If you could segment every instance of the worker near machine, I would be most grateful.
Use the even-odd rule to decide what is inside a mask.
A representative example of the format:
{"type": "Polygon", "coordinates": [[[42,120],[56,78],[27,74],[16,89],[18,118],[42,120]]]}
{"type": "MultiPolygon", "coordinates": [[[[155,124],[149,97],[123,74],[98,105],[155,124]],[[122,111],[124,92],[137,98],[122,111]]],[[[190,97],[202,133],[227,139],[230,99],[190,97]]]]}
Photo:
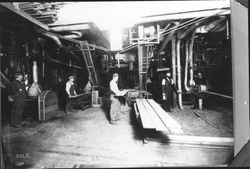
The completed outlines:
{"type": "Polygon", "coordinates": [[[119,120],[120,113],[121,109],[121,104],[119,100],[119,96],[120,97],[124,96],[127,92],[127,90],[119,90],[118,85],[118,80],[119,76],[118,73],[114,73],[113,76],[112,80],[111,80],[109,85],[110,87],[110,99],[111,103],[110,108],[110,124],[111,124],[115,125],[117,120],[119,120]]]}
{"type": "Polygon", "coordinates": [[[193,96],[194,98],[193,102],[194,106],[193,105],[192,109],[196,109],[197,108],[202,109],[203,107],[202,103],[203,105],[204,93],[201,91],[206,90],[205,82],[202,76],[201,72],[198,72],[196,77],[194,78],[195,84],[193,92],[193,96]]]}
{"type": "Polygon", "coordinates": [[[20,73],[22,72],[17,72],[14,74],[14,78],[16,78],[11,82],[10,89],[10,94],[8,98],[11,103],[12,103],[11,108],[11,125],[14,127],[21,127],[21,125],[23,114],[24,104],[24,100],[26,96],[26,92],[25,87],[23,80],[23,75],[20,73]]]}
{"type": "Polygon", "coordinates": [[[173,96],[173,91],[174,83],[172,78],[171,77],[171,73],[169,72],[167,72],[165,76],[162,80],[162,93],[163,107],[166,111],[171,112],[171,108],[173,96]]]}
{"type": "Polygon", "coordinates": [[[85,84],[84,92],[88,92],[87,93],[92,91],[92,85],[93,87],[92,80],[91,76],[89,76],[88,79],[88,81],[86,85],[85,84]]]}
{"type": "Polygon", "coordinates": [[[69,79],[67,83],[66,84],[66,89],[65,89],[67,93],[66,109],[66,113],[71,113],[75,111],[75,109],[73,109],[73,106],[76,105],[76,106],[82,108],[80,109],[84,110],[84,100],[83,95],[80,95],[76,93],[74,81],[75,81],[75,77],[73,76],[69,76],[69,79]]]}

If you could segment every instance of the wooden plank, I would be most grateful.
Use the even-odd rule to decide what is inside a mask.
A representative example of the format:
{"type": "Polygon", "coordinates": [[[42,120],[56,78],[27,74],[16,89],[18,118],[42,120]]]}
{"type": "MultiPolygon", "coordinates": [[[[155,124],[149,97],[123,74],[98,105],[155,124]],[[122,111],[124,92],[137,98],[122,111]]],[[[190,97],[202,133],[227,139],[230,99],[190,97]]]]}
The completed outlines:
{"type": "Polygon", "coordinates": [[[148,99],[148,101],[152,107],[158,115],[162,120],[167,128],[170,129],[171,132],[178,133],[183,133],[183,132],[179,124],[166,112],[153,100],[152,99],[148,99]]]}
{"type": "Polygon", "coordinates": [[[144,107],[145,111],[144,109],[145,116],[147,116],[149,120],[150,123],[154,125],[153,126],[156,128],[154,129],[158,129],[161,127],[157,126],[157,121],[156,123],[155,117],[152,117],[154,116],[150,113],[149,113],[147,108],[149,107],[146,107],[142,101],[142,99],[137,99],[139,103],[142,103],[140,104],[144,107]]]}
{"type": "Polygon", "coordinates": [[[142,123],[143,127],[143,128],[154,129],[155,127],[150,120],[148,115],[146,114],[146,110],[142,103],[141,103],[139,99],[136,99],[136,103],[138,108],[142,123]]]}
{"type": "Polygon", "coordinates": [[[145,99],[140,99],[140,100],[144,106],[147,111],[147,112],[149,116],[156,128],[156,130],[161,131],[167,131],[171,132],[170,131],[164,124],[158,116],[154,110],[150,105],[148,101],[145,99]]]}
{"type": "Polygon", "coordinates": [[[234,144],[234,138],[230,137],[219,137],[201,136],[197,136],[179,135],[168,135],[169,140],[167,141],[172,142],[178,143],[193,144],[203,145],[226,146],[231,146],[231,148],[234,144]]]}
{"type": "Polygon", "coordinates": [[[146,113],[146,110],[142,103],[138,100],[136,102],[139,112],[139,113],[142,123],[143,128],[151,129],[155,129],[155,127],[153,123],[151,122],[149,117],[146,113]]]}

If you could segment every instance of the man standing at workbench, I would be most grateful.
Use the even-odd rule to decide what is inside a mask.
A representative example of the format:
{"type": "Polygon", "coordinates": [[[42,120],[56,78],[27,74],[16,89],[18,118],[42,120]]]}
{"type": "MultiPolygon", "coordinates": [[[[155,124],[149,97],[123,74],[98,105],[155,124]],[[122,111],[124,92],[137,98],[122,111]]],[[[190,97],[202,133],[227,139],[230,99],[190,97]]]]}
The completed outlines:
{"type": "Polygon", "coordinates": [[[119,120],[119,114],[121,110],[121,106],[120,102],[118,98],[125,95],[127,92],[127,90],[119,90],[118,85],[118,80],[119,76],[118,73],[114,73],[113,76],[112,80],[110,82],[110,99],[111,103],[110,108],[110,124],[111,124],[115,125],[117,120],[119,120]]]}
{"type": "Polygon", "coordinates": [[[74,105],[78,105],[76,106],[81,107],[82,110],[84,110],[84,100],[83,96],[76,93],[74,81],[75,81],[75,77],[71,75],[70,77],[69,75],[69,80],[66,84],[66,89],[65,89],[67,93],[66,110],[65,110],[68,114],[75,111],[73,108],[74,105]]]}

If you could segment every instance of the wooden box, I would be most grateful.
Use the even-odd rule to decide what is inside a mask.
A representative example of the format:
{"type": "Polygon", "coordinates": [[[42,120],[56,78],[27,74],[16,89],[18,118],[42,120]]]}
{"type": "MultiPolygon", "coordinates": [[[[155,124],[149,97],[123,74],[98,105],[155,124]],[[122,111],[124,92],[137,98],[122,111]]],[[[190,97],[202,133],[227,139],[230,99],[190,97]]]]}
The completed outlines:
{"type": "Polygon", "coordinates": [[[58,97],[56,93],[56,92],[49,90],[45,90],[47,91],[43,91],[38,97],[38,120],[41,121],[45,121],[51,118],[56,116],[58,109],[58,97]]]}

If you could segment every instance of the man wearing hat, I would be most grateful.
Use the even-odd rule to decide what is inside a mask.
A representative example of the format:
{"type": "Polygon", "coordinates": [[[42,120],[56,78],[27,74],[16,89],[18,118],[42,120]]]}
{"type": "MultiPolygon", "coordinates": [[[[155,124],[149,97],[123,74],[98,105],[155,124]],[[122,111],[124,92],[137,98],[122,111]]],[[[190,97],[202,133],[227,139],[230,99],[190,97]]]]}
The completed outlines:
{"type": "Polygon", "coordinates": [[[118,85],[117,86],[119,76],[118,73],[114,73],[113,76],[112,80],[110,82],[110,94],[111,92],[110,97],[111,102],[110,109],[110,124],[114,124],[115,125],[117,120],[119,120],[119,114],[121,109],[121,105],[119,100],[118,97],[123,96],[127,93],[127,90],[119,90],[118,85]]]}
{"type": "Polygon", "coordinates": [[[172,73],[168,72],[164,75],[166,76],[162,79],[162,90],[163,98],[162,96],[163,102],[163,106],[166,111],[171,112],[171,107],[173,95],[172,96],[173,92],[173,79],[171,78],[171,74],[172,73]]]}
{"type": "Polygon", "coordinates": [[[75,77],[71,75],[70,77],[69,75],[69,80],[66,84],[66,89],[65,89],[67,93],[67,98],[66,109],[66,113],[69,113],[75,111],[73,108],[74,105],[76,105],[82,109],[84,110],[84,101],[83,97],[79,95],[76,93],[74,81],[75,81],[75,77]]]}
{"type": "Polygon", "coordinates": [[[23,114],[24,104],[24,100],[26,96],[25,86],[23,82],[23,76],[20,72],[16,72],[14,76],[15,79],[11,82],[11,94],[9,97],[9,101],[13,102],[12,103],[11,112],[11,125],[15,127],[20,127],[21,125],[23,114]]]}

